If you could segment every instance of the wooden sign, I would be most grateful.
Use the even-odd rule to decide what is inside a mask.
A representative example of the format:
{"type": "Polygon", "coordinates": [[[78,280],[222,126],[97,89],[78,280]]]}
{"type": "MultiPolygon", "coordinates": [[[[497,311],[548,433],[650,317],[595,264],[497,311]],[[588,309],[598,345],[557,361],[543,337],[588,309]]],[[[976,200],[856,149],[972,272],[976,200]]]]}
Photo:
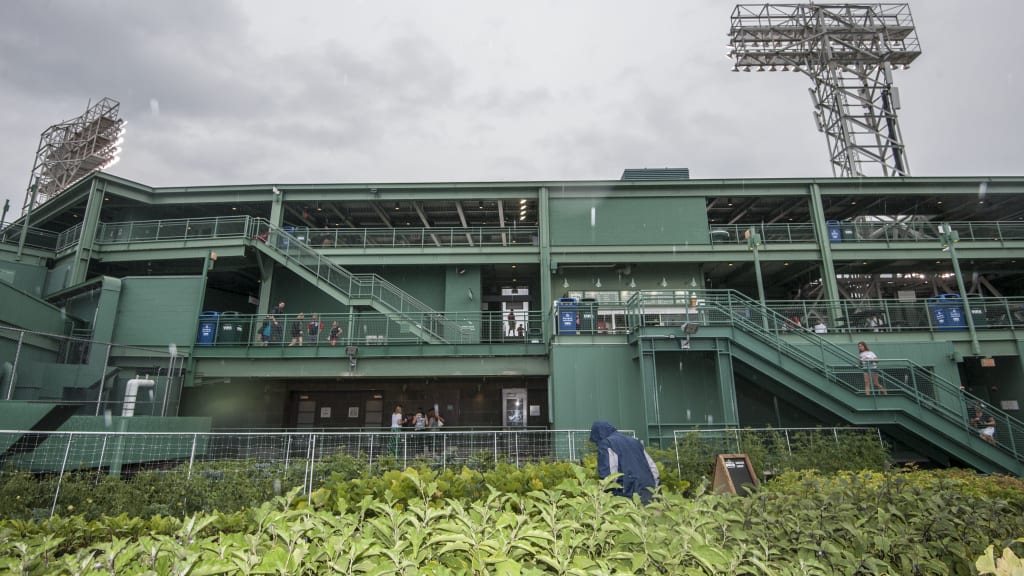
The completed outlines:
{"type": "Polygon", "coordinates": [[[759,481],[747,455],[743,454],[721,454],[717,456],[713,478],[713,491],[717,494],[724,494],[728,493],[746,495],[743,486],[750,486],[754,488],[759,487],[759,481]]]}

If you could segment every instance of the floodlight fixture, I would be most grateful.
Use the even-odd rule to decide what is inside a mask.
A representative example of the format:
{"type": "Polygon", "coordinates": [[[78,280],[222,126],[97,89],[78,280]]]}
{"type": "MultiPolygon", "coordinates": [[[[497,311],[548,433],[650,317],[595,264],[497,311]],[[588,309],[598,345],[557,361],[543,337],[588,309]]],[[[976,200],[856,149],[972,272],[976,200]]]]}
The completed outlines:
{"type": "Polygon", "coordinates": [[[88,107],[83,115],[51,126],[42,133],[31,175],[22,213],[27,213],[35,207],[60,194],[75,184],[93,173],[113,166],[119,159],[127,122],[119,116],[119,102],[110,98],[105,98],[88,107]]]}
{"type": "Polygon", "coordinates": [[[692,322],[684,322],[681,326],[681,328],[684,338],[680,343],[680,347],[682,350],[686,350],[690,349],[691,341],[690,343],[691,336],[697,333],[699,329],[699,324],[692,322]]]}
{"type": "Polygon", "coordinates": [[[815,125],[825,134],[834,176],[842,177],[873,176],[910,176],[910,170],[897,116],[900,107],[898,91],[892,80],[892,68],[906,69],[921,53],[916,31],[908,4],[745,4],[737,5],[732,14],[729,35],[733,70],[789,70],[802,72],[812,79],[811,97],[815,107],[815,125]]]}

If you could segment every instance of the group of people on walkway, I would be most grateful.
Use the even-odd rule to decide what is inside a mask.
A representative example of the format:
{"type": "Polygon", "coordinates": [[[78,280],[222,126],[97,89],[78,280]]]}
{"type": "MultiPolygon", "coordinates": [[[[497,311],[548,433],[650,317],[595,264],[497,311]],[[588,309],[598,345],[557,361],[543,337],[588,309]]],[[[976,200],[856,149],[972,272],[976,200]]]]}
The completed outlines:
{"type": "MultiPolygon", "coordinates": [[[[329,345],[336,346],[343,331],[337,320],[332,322],[329,331],[325,331],[325,323],[321,321],[317,313],[312,313],[310,321],[306,323],[304,313],[299,313],[291,320],[284,321],[288,327],[290,340],[287,347],[304,346],[307,342],[312,345],[318,345],[321,340],[321,334],[326,332],[329,345]]],[[[260,347],[266,347],[272,344],[284,345],[284,326],[280,318],[284,313],[286,303],[281,301],[273,307],[260,327],[258,333],[260,347]]]]}

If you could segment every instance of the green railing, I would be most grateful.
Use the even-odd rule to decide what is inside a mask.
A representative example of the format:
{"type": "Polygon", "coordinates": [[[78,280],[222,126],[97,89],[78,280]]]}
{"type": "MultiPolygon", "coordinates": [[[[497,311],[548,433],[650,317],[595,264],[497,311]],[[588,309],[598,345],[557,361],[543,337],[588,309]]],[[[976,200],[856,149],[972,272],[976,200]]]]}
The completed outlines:
{"type": "MultiPolygon", "coordinates": [[[[409,331],[408,323],[421,324],[430,320],[416,314],[401,315],[394,313],[363,312],[341,313],[308,313],[270,316],[242,314],[229,311],[215,314],[205,313],[199,317],[199,331],[196,342],[198,346],[287,347],[321,347],[419,345],[423,344],[422,337],[409,331]]],[[[441,313],[451,323],[459,326],[459,330],[445,341],[449,344],[544,343],[540,312],[517,312],[517,325],[511,328],[504,313],[495,312],[447,312],[441,313]]]]}
{"type": "MultiPolygon", "coordinates": [[[[370,228],[360,229],[316,228],[284,226],[283,230],[300,242],[316,248],[407,248],[504,247],[537,245],[539,232],[538,227],[508,227],[370,228]]],[[[232,237],[238,223],[249,218],[240,216],[104,223],[100,225],[96,243],[122,243],[155,240],[179,240],[232,237]]],[[[844,222],[827,223],[833,242],[938,242],[937,222],[844,222]]],[[[709,243],[714,244],[745,244],[747,231],[753,226],[764,243],[816,242],[813,223],[755,224],[730,224],[716,225],[712,223],[709,230],[709,243]]],[[[1003,241],[1024,240],[1024,222],[974,222],[964,221],[947,223],[960,234],[961,241],[1003,241]]],[[[26,245],[38,248],[62,250],[72,246],[80,239],[81,223],[58,234],[30,226],[26,245]]],[[[20,224],[14,224],[0,232],[0,243],[17,244],[20,238],[20,224]]]]}
{"type": "Polygon", "coordinates": [[[83,227],[82,222],[61,232],[58,236],[57,244],[55,249],[59,252],[68,248],[75,246],[79,241],[83,227]]]}
{"type": "Polygon", "coordinates": [[[958,295],[943,296],[911,301],[885,299],[847,300],[797,300],[787,301],[771,300],[766,302],[767,308],[784,317],[783,330],[813,330],[817,324],[819,330],[851,332],[895,332],[911,330],[940,331],[967,331],[966,315],[969,308],[976,330],[1024,328],[1024,298],[1004,298],[969,296],[966,307],[958,295]]]}
{"type": "Polygon", "coordinates": [[[975,221],[947,222],[866,222],[862,221],[852,222],[829,222],[829,225],[838,242],[939,242],[940,235],[938,231],[939,224],[947,224],[957,231],[962,241],[1005,241],[1024,240],[1024,222],[975,221]]]}
{"type": "MultiPolygon", "coordinates": [[[[941,222],[868,222],[830,221],[826,224],[831,242],[938,242],[940,235],[937,229],[941,222]]],[[[717,225],[711,222],[709,231],[710,243],[715,244],[746,244],[746,232],[753,227],[765,243],[816,242],[813,225],[808,223],[758,224],[739,224],[717,225]]],[[[980,222],[963,221],[946,223],[959,233],[961,241],[1005,241],[1024,240],[1024,222],[1000,222],[996,221],[980,222]]]]}
{"type": "Polygon", "coordinates": [[[233,217],[195,218],[104,223],[99,226],[95,240],[96,244],[121,244],[156,241],[179,241],[245,237],[249,229],[250,218],[246,216],[235,216],[233,217]]]}
{"type": "MultiPolygon", "coordinates": [[[[786,317],[735,291],[706,290],[692,292],[685,296],[663,294],[653,297],[639,293],[629,300],[630,313],[638,327],[646,317],[663,311],[687,310],[688,322],[710,326],[731,326],[758,340],[763,346],[815,373],[829,386],[860,396],[865,395],[864,372],[854,351],[841,347],[819,334],[803,330],[788,330],[786,317]],[[689,319],[689,311],[695,302],[697,311],[689,319]]],[[[907,359],[879,359],[877,373],[880,383],[891,397],[902,396],[964,431],[966,435],[978,434],[970,421],[974,407],[985,402],[939,376],[931,369],[907,359]]],[[[996,419],[996,446],[1019,461],[1024,460],[1024,423],[988,404],[984,410],[996,419]]]]}
{"type": "Polygon", "coordinates": [[[486,227],[450,228],[446,227],[430,228],[375,228],[353,229],[296,227],[290,230],[286,225],[283,229],[295,236],[299,241],[318,248],[402,248],[411,247],[420,248],[489,247],[532,246],[537,244],[538,227],[486,227]]]}
{"type": "Polygon", "coordinates": [[[710,244],[747,244],[746,236],[750,228],[754,228],[764,243],[779,243],[812,242],[816,241],[813,224],[807,223],[761,224],[752,225],[748,224],[744,225],[740,224],[716,225],[711,223],[709,232],[710,244]]]}
{"type": "MultiPolygon", "coordinates": [[[[30,226],[26,235],[25,246],[49,250],[56,250],[58,243],[58,234],[54,232],[40,228],[30,226]]],[[[23,228],[23,224],[17,223],[6,226],[0,233],[0,243],[4,244],[17,246],[19,244],[23,228]]]]}

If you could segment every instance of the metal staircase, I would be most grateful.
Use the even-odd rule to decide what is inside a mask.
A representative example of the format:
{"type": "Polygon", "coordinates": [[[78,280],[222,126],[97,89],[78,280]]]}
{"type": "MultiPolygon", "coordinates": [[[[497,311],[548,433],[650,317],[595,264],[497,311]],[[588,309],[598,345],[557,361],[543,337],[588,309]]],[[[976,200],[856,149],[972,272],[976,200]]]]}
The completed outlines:
{"type": "Polygon", "coordinates": [[[432,344],[442,344],[455,339],[460,334],[461,326],[376,274],[355,274],[333,263],[292,235],[262,219],[252,219],[249,225],[248,242],[264,254],[344,304],[351,306],[366,306],[384,314],[401,325],[403,329],[432,344]]]}
{"type": "MultiPolygon", "coordinates": [[[[759,302],[733,291],[717,291],[700,294],[699,317],[700,331],[692,336],[695,344],[702,339],[727,339],[733,359],[785,387],[788,393],[796,395],[828,410],[854,425],[878,427],[923,453],[946,454],[982,471],[1024,474],[1024,423],[989,405],[984,409],[997,420],[996,444],[992,446],[979,438],[977,431],[969,422],[973,407],[983,401],[935,374],[931,369],[906,359],[879,361],[879,381],[887,389],[888,395],[866,395],[858,356],[815,333],[804,330],[786,330],[786,318],[761,306],[759,302]]],[[[640,308],[666,304],[647,298],[640,308]]]]}

